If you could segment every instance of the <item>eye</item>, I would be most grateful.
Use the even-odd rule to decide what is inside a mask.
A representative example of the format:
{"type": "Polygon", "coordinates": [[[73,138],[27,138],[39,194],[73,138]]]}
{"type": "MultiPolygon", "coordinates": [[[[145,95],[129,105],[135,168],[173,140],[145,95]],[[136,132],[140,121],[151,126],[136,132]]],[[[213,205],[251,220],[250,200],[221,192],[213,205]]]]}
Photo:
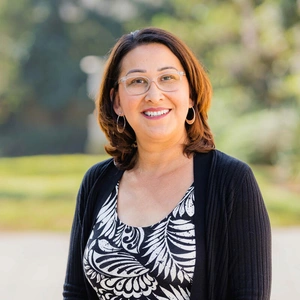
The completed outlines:
{"type": "Polygon", "coordinates": [[[169,81],[174,81],[178,80],[178,76],[179,77],[177,73],[173,74],[164,74],[161,76],[160,77],[160,81],[171,82],[169,81]]]}
{"type": "Polygon", "coordinates": [[[127,86],[142,85],[146,85],[148,84],[148,80],[146,78],[142,77],[131,77],[126,80],[126,84],[127,86]]]}

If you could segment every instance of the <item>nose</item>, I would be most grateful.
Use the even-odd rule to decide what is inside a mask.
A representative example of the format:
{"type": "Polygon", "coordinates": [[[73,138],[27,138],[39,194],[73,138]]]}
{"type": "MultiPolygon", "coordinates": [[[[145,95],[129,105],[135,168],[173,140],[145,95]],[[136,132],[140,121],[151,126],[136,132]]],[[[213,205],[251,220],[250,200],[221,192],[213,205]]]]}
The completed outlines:
{"type": "Polygon", "coordinates": [[[163,98],[163,96],[162,92],[159,88],[157,84],[153,79],[150,83],[148,90],[145,97],[145,100],[154,102],[159,101],[163,98]]]}

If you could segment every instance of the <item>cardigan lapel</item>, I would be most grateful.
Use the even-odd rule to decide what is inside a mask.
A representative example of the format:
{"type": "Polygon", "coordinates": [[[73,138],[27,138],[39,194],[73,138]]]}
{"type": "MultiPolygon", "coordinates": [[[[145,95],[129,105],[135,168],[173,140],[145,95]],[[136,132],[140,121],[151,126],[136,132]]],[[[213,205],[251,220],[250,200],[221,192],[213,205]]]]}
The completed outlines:
{"type": "Polygon", "coordinates": [[[191,294],[191,300],[207,300],[207,267],[206,260],[207,262],[206,245],[206,238],[205,215],[207,200],[208,180],[211,167],[212,155],[212,151],[208,153],[197,153],[194,157],[194,185],[195,207],[194,222],[195,226],[196,248],[196,259],[195,266],[192,289],[191,294]]]}

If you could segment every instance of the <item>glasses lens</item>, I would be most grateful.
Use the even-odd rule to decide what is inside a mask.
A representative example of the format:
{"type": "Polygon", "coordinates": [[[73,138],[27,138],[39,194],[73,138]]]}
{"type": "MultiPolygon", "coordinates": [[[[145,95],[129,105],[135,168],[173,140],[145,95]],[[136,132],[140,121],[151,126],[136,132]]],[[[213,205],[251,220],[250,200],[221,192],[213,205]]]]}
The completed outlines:
{"type": "MultiPolygon", "coordinates": [[[[130,95],[139,95],[147,92],[149,88],[150,84],[151,81],[146,77],[142,76],[130,76],[128,77],[124,77],[125,88],[130,95]]],[[[179,87],[181,79],[181,75],[177,72],[169,72],[158,76],[156,79],[153,79],[159,89],[163,91],[170,92],[175,91],[180,88],[179,87]]]]}
{"type": "Polygon", "coordinates": [[[128,77],[125,82],[125,86],[128,93],[132,95],[136,95],[144,93],[147,91],[149,84],[149,80],[148,78],[139,76],[137,77],[133,76],[135,77],[128,77]]]}
{"type": "Polygon", "coordinates": [[[164,91],[174,91],[178,89],[179,88],[180,80],[180,75],[176,72],[171,72],[173,73],[168,73],[161,75],[157,78],[157,84],[160,89],[164,91]]]}

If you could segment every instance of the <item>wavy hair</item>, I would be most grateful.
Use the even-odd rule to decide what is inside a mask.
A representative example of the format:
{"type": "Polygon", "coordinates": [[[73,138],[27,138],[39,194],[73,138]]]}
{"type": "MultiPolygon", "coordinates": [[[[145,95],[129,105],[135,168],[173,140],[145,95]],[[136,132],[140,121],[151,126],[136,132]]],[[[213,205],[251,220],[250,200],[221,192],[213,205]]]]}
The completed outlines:
{"type": "MultiPolygon", "coordinates": [[[[96,101],[96,109],[98,121],[109,142],[105,147],[106,152],[113,157],[116,165],[121,169],[128,170],[133,168],[137,160],[137,150],[135,133],[131,126],[127,123],[123,133],[119,133],[116,126],[117,115],[114,110],[113,106],[115,99],[115,94],[118,89],[118,82],[122,60],[126,54],[135,48],[141,45],[153,43],[157,43],[165,45],[179,60],[186,74],[190,90],[190,97],[193,101],[196,115],[196,121],[191,125],[185,124],[188,139],[183,148],[183,153],[189,157],[196,152],[207,152],[215,148],[213,135],[208,124],[208,117],[207,113],[210,106],[212,94],[212,89],[210,81],[206,72],[193,53],[181,40],[169,32],[162,29],[150,27],[139,30],[122,36],[117,42],[110,52],[104,72],[99,92],[96,101]],[[113,88],[113,94],[110,93],[113,88]]],[[[118,125],[122,127],[123,123],[118,125]]]]}

